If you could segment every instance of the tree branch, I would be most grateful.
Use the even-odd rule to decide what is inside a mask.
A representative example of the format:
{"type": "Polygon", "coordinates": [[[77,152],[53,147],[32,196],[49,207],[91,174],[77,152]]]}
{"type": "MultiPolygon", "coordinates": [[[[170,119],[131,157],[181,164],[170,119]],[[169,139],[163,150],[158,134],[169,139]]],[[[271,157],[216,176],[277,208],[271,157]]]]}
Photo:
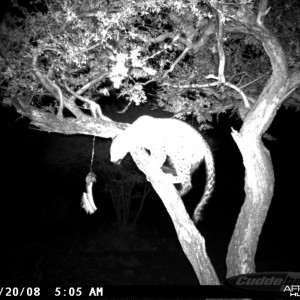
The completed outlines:
{"type": "MultiPolygon", "coordinates": [[[[206,84],[197,84],[179,85],[175,85],[167,83],[163,83],[162,85],[169,86],[182,89],[187,88],[205,88],[209,87],[218,86],[219,84],[219,82],[217,81],[215,82],[214,82],[206,84]]],[[[241,96],[244,102],[246,108],[250,108],[250,105],[246,96],[244,92],[239,88],[233,84],[228,82],[224,82],[223,84],[237,91],[241,96]]],[[[210,75],[205,78],[210,79],[217,79],[219,78],[213,75],[210,75]]]]}
{"type": "MultiPolygon", "coordinates": [[[[81,88],[78,90],[76,92],[77,95],[81,95],[90,88],[104,79],[107,75],[106,73],[102,75],[98,77],[97,77],[86,84],[81,88]]],[[[70,101],[74,101],[76,98],[76,96],[71,96],[70,99],[70,101]]]]}
{"type": "Polygon", "coordinates": [[[179,241],[184,252],[192,265],[200,283],[204,285],[219,285],[220,283],[215,271],[206,252],[205,241],[203,237],[197,229],[189,216],[181,199],[173,184],[169,183],[160,182],[159,179],[166,175],[161,169],[154,169],[148,154],[142,149],[136,149],[130,152],[131,155],[138,167],[147,177],[155,190],[163,202],[173,222],[179,241]]]}
{"type": "Polygon", "coordinates": [[[219,83],[220,84],[225,83],[225,77],[224,73],[225,67],[225,61],[226,59],[224,50],[223,39],[223,31],[225,19],[224,14],[222,11],[222,4],[217,5],[220,6],[220,9],[217,9],[217,21],[218,25],[217,36],[217,45],[219,57],[218,79],[219,83]]]}
{"type": "Polygon", "coordinates": [[[193,46],[194,51],[196,52],[203,48],[206,44],[207,43],[210,36],[216,33],[216,27],[215,23],[211,22],[206,28],[202,34],[200,40],[196,43],[193,46]]]}
{"type": "Polygon", "coordinates": [[[263,26],[263,22],[265,17],[268,13],[271,7],[267,8],[267,0],[261,0],[260,3],[258,12],[256,21],[258,25],[262,27],[263,26]]]}
{"type": "Polygon", "coordinates": [[[86,103],[88,103],[90,107],[91,114],[93,117],[94,118],[100,118],[107,121],[111,121],[111,119],[105,116],[102,112],[100,105],[91,100],[81,96],[68,87],[66,83],[64,81],[64,85],[65,89],[75,97],[86,103]]]}
{"type": "Polygon", "coordinates": [[[61,119],[63,116],[63,107],[66,107],[70,112],[74,114],[75,117],[81,117],[84,115],[82,111],[71,101],[70,101],[64,97],[61,90],[57,84],[56,84],[45,76],[41,74],[41,73],[37,67],[37,59],[40,53],[42,53],[46,50],[60,52],[56,49],[49,48],[45,48],[41,50],[36,50],[33,55],[33,62],[32,60],[33,71],[38,80],[41,82],[44,87],[53,97],[59,101],[59,106],[58,115],[61,119]]]}
{"type": "Polygon", "coordinates": [[[107,121],[102,119],[95,119],[91,117],[84,114],[79,118],[66,118],[60,119],[55,115],[33,107],[26,105],[19,101],[14,104],[18,113],[29,118],[31,120],[31,124],[39,128],[43,131],[50,132],[54,132],[69,135],[78,134],[99,136],[105,138],[112,138],[123,131],[130,124],[111,121],[107,121]]]}
{"type": "Polygon", "coordinates": [[[59,51],[55,49],[51,49],[47,48],[48,49],[44,49],[41,51],[36,51],[33,55],[32,66],[34,74],[41,83],[55,99],[57,99],[59,103],[59,106],[57,114],[59,118],[63,118],[64,99],[62,93],[61,89],[54,82],[50,80],[40,72],[37,66],[37,59],[40,53],[42,53],[46,50],[54,51],[59,52],[59,51]]]}
{"type": "Polygon", "coordinates": [[[168,70],[165,71],[162,77],[163,80],[169,73],[173,71],[175,67],[184,57],[189,50],[191,48],[187,47],[184,50],[171,66],[168,70]]]}

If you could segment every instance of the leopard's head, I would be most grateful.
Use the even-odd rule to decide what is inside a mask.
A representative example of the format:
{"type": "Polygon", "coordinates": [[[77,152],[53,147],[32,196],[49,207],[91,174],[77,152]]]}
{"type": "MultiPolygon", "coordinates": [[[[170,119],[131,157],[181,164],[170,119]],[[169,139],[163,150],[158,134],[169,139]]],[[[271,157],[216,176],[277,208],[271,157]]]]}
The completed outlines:
{"type": "Polygon", "coordinates": [[[122,136],[123,135],[117,135],[114,139],[113,137],[112,143],[110,149],[110,161],[116,164],[120,164],[122,160],[126,155],[129,151],[129,150],[124,143],[122,136]]]}

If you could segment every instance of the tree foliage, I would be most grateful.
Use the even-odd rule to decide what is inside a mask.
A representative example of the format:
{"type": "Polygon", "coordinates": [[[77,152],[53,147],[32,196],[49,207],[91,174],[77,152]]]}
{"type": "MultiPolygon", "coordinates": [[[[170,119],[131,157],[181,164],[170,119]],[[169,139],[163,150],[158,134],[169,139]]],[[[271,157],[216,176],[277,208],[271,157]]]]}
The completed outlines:
{"type": "MultiPolygon", "coordinates": [[[[156,105],[175,114],[181,119],[189,115],[196,117],[200,123],[211,120],[211,114],[241,107],[241,96],[229,87],[216,88],[206,85],[212,81],[206,78],[208,74],[217,75],[219,60],[216,46],[214,12],[209,1],[181,0],[150,0],[136,1],[131,0],[115,1],[104,0],[98,1],[86,0],[68,1],[49,0],[45,2],[36,0],[26,7],[13,0],[17,14],[7,14],[1,24],[1,81],[3,102],[10,105],[19,102],[50,112],[56,112],[56,105],[45,97],[45,89],[32,73],[32,58],[38,56],[37,66],[47,78],[59,85],[65,97],[72,96],[66,86],[73,91],[78,91],[85,85],[92,83],[85,91],[84,96],[90,99],[106,94],[113,89],[131,103],[138,105],[147,101],[150,95],[154,95],[157,101],[156,105]]],[[[227,32],[225,27],[224,42],[224,49],[226,56],[226,80],[241,87],[254,102],[271,72],[269,60],[261,45],[253,36],[227,32]]],[[[296,18],[291,18],[292,14],[300,9],[296,1],[289,0],[284,3],[275,0],[267,24],[283,39],[289,65],[294,68],[299,67],[299,39],[293,38],[300,34],[299,23],[296,18]]],[[[230,22],[230,10],[239,9],[239,1],[231,1],[227,6],[229,11],[225,16],[225,24],[230,22]]],[[[257,10],[255,1],[243,1],[243,5],[251,9],[257,10]]],[[[82,108],[88,108],[88,103],[83,103],[82,108]]]]}

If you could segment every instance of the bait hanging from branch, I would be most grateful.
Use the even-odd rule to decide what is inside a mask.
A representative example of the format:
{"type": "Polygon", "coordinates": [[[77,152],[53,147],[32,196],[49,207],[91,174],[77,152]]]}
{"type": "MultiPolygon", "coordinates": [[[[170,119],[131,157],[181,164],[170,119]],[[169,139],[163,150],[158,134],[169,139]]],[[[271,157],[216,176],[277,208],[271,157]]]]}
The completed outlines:
{"type": "Polygon", "coordinates": [[[95,137],[94,135],[93,140],[92,153],[90,165],[90,170],[85,179],[86,183],[86,192],[83,192],[81,200],[81,207],[85,210],[87,214],[94,214],[97,209],[93,199],[93,195],[92,191],[93,183],[96,182],[96,176],[92,168],[94,157],[95,137]]]}

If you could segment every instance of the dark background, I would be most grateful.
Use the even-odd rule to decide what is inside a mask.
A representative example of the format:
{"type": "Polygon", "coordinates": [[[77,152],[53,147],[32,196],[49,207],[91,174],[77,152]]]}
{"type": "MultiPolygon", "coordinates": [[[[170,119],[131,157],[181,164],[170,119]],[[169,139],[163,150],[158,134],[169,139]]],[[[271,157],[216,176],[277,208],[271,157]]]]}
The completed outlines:
{"type": "MultiPolygon", "coordinates": [[[[1,108],[1,213],[0,220],[1,239],[0,278],[2,283],[25,284],[90,284],[97,283],[106,284],[145,285],[197,285],[197,279],[179,244],[171,221],[162,203],[155,193],[151,192],[145,202],[141,216],[134,231],[129,234],[120,231],[116,225],[116,217],[112,202],[101,175],[100,162],[108,159],[110,140],[96,138],[94,170],[99,180],[94,186],[94,196],[98,211],[90,217],[80,208],[80,200],[85,187],[85,177],[89,170],[93,137],[83,136],[68,136],[38,131],[31,126],[28,120],[17,115],[13,108],[1,108]]],[[[280,109],[268,132],[274,139],[273,141],[263,140],[271,153],[275,172],[275,193],[258,246],[256,258],[257,271],[299,271],[299,254],[298,233],[299,197],[298,193],[299,147],[298,143],[299,113],[289,110],[280,109]]],[[[240,208],[244,199],[244,170],[241,156],[230,135],[231,127],[238,129],[241,123],[236,119],[223,115],[213,130],[204,133],[213,150],[216,164],[216,188],[212,197],[204,212],[204,219],[197,227],[205,237],[208,254],[221,280],[225,279],[226,269],[225,260],[228,246],[240,208]]],[[[201,197],[205,178],[205,169],[202,165],[193,178],[193,191],[183,199],[190,215],[201,197]]]]}

